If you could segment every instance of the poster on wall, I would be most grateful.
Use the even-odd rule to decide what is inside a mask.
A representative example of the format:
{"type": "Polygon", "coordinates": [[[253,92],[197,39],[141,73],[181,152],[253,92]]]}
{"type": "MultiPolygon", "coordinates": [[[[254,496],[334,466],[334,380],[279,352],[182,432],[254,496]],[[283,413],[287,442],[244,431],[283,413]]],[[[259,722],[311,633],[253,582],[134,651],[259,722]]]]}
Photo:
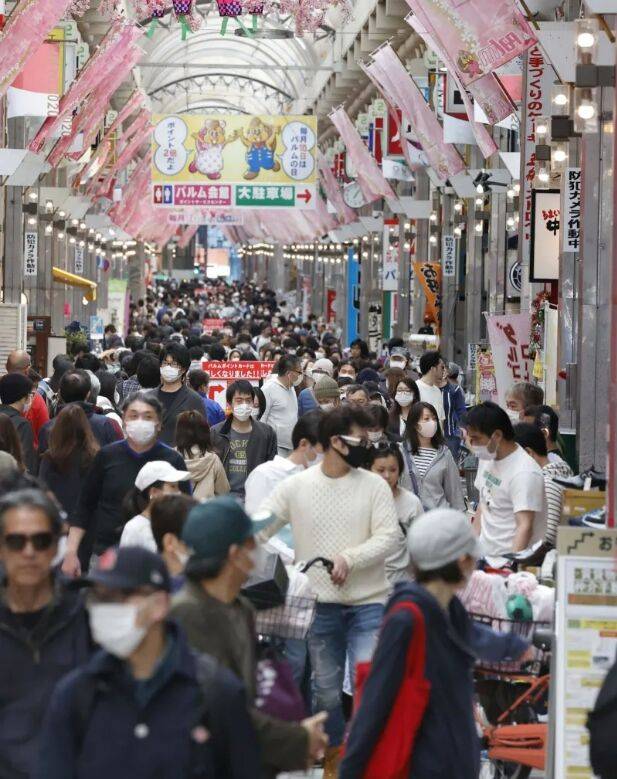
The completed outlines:
{"type": "Polygon", "coordinates": [[[557,281],[559,277],[561,203],[560,190],[534,190],[532,194],[532,226],[530,250],[530,281],[537,282],[557,281]]]}
{"type": "Polygon", "coordinates": [[[151,175],[153,204],[158,207],[257,208],[314,208],[316,199],[316,142],[317,121],[315,116],[169,115],[153,115],[153,122],[151,175]]]}
{"type": "Polygon", "coordinates": [[[492,353],[490,348],[483,348],[476,344],[476,384],[475,391],[478,402],[489,401],[498,402],[498,396],[495,369],[492,353]]]}
{"type": "Polygon", "coordinates": [[[520,381],[530,382],[533,374],[533,362],[529,355],[529,346],[531,322],[531,317],[530,313],[487,316],[487,328],[494,366],[497,390],[499,401],[504,406],[507,392],[512,385],[520,381]]]}

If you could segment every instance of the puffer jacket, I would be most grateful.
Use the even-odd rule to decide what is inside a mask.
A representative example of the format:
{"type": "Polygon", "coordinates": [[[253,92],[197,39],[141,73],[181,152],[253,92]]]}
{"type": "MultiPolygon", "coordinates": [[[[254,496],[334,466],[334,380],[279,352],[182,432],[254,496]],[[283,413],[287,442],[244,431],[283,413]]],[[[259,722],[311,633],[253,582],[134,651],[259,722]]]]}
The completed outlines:
{"type": "Polygon", "coordinates": [[[206,452],[202,455],[195,450],[191,457],[185,460],[187,468],[191,475],[191,481],[193,485],[193,496],[198,500],[205,500],[216,495],[223,495],[229,493],[230,487],[221,459],[215,452],[206,452]]]}

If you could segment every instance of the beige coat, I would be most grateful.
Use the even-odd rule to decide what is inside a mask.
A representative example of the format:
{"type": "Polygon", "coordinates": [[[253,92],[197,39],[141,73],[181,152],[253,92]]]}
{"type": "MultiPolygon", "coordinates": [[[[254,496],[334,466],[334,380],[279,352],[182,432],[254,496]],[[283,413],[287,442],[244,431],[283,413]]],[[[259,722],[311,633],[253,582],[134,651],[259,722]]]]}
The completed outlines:
{"type": "Polygon", "coordinates": [[[223,465],[218,455],[212,451],[189,459],[185,458],[187,469],[190,473],[194,489],[193,496],[198,500],[205,500],[216,495],[223,495],[229,493],[230,487],[223,465]]]}

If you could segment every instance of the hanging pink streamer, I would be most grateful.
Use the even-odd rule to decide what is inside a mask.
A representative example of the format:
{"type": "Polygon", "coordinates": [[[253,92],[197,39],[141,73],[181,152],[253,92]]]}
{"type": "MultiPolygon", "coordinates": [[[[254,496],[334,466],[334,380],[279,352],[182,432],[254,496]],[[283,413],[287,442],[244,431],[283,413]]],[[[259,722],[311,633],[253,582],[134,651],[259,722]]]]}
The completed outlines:
{"type": "Polygon", "coordinates": [[[99,191],[105,191],[113,177],[125,167],[135,157],[142,146],[149,138],[152,132],[153,128],[150,122],[150,115],[148,114],[142,124],[142,128],[135,134],[130,142],[123,150],[118,157],[104,181],[100,186],[99,191]]]}
{"type": "Polygon", "coordinates": [[[330,114],[330,119],[338,131],[341,138],[345,144],[357,174],[357,181],[368,204],[381,197],[388,199],[395,199],[395,195],[389,184],[383,176],[377,163],[368,150],[344,109],[340,106],[330,114]]]}
{"type": "Polygon", "coordinates": [[[428,105],[417,86],[392,48],[388,43],[373,53],[373,58],[393,89],[393,96],[403,115],[408,116],[428,160],[442,182],[466,169],[465,165],[454,145],[443,142],[443,130],[435,115],[428,105]]]}
{"type": "Polygon", "coordinates": [[[338,223],[335,217],[328,212],[327,205],[324,199],[318,194],[316,201],[316,217],[315,221],[319,223],[320,234],[324,234],[336,229],[338,223]]]}
{"type": "Polygon", "coordinates": [[[517,57],[537,42],[531,27],[516,5],[515,0],[465,0],[406,0],[412,11],[417,14],[442,51],[447,52],[456,66],[460,80],[464,85],[468,85],[517,57]]]}
{"type": "Polygon", "coordinates": [[[188,226],[183,229],[178,242],[178,246],[181,248],[186,248],[197,231],[198,226],[188,226]]]}
{"type": "Polygon", "coordinates": [[[122,60],[129,49],[145,32],[134,25],[117,22],[111,28],[68,91],[60,100],[59,112],[56,117],[48,117],[29,146],[30,150],[34,152],[40,152],[46,141],[51,137],[59,133],[62,124],[95,87],[108,77],[118,61],[122,60]]]}
{"type": "Polygon", "coordinates": [[[62,18],[70,4],[72,0],[21,0],[14,9],[7,22],[0,39],[0,97],[4,95],[9,86],[21,71],[29,57],[38,49],[58,20],[62,18]]]}
{"type": "Polygon", "coordinates": [[[337,212],[337,215],[342,224],[349,224],[356,221],[357,217],[356,213],[345,202],[341,191],[337,181],[324,156],[318,151],[318,167],[320,174],[320,179],[328,199],[337,212]]]}

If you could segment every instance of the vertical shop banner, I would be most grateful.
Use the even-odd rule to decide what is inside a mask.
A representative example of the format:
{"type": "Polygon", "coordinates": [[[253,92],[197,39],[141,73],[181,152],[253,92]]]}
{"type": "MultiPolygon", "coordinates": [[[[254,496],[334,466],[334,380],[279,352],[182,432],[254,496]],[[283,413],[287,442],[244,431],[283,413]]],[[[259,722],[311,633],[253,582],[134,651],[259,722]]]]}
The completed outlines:
{"type": "Polygon", "coordinates": [[[384,223],[383,240],[382,288],[383,292],[396,292],[398,289],[399,250],[398,242],[392,243],[390,239],[390,226],[384,223]]]}
{"type": "Polygon", "coordinates": [[[565,171],[564,182],[562,217],[562,251],[569,253],[579,252],[580,246],[581,212],[581,168],[569,168],[565,171]]]}
{"type": "Polygon", "coordinates": [[[347,336],[346,340],[349,344],[359,336],[360,291],[360,266],[358,261],[356,251],[352,248],[348,248],[347,267],[347,336]]]}
{"type": "Polygon", "coordinates": [[[520,260],[523,267],[529,266],[532,225],[532,202],[533,182],[535,175],[535,124],[537,117],[551,115],[551,89],[557,78],[554,70],[546,58],[540,46],[534,45],[526,55],[524,106],[524,136],[521,140],[523,151],[521,155],[521,174],[520,178],[521,188],[520,200],[521,204],[521,228],[519,235],[520,260]]]}
{"type": "Polygon", "coordinates": [[[36,276],[38,272],[38,235],[37,231],[26,231],[24,235],[24,276],[36,276]]]}
{"type": "MultiPolygon", "coordinates": [[[[617,646],[617,571],[615,567],[615,557],[617,550],[617,531],[611,529],[593,530],[589,528],[559,527],[557,541],[558,558],[556,626],[555,676],[551,681],[555,686],[555,742],[554,747],[555,763],[553,776],[591,779],[595,775],[590,765],[589,748],[589,733],[586,727],[587,715],[594,706],[596,698],[608,671],[614,663],[617,646]]],[[[602,506],[605,501],[595,502],[590,498],[570,502],[566,495],[564,510],[565,516],[572,516],[602,506]]],[[[593,496],[593,492],[580,492],[580,496],[593,496]]]]}
{"type": "Polygon", "coordinates": [[[456,243],[454,235],[443,235],[442,258],[442,271],[443,277],[455,277],[456,273],[456,243]]]}
{"type": "Polygon", "coordinates": [[[441,322],[441,280],[442,268],[440,263],[432,262],[413,262],[413,268],[415,277],[419,280],[426,297],[428,312],[439,326],[441,322]]]}
{"type": "Polygon", "coordinates": [[[498,394],[500,403],[504,404],[507,392],[514,383],[521,381],[530,381],[533,374],[533,361],[529,355],[529,345],[531,325],[531,313],[522,313],[493,316],[487,316],[487,328],[493,360],[498,394]]]}
{"type": "Polygon", "coordinates": [[[266,209],[273,208],[313,208],[316,200],[316,135],[317,125],[315,116],[178,115],[153,115],[153,122],[151,179],[153,203],[158,207],[197,207],[266,209]]]}
{"type": "Polygon", "coordinates": [[[327,289],[326,294],[326,321],[328,325],[335,322],[337,310],[336,302],[337,298],[337,291],[334,289],[327,289]]]}
{"type": "Polygon", "coordinates": [[[7,92],[7,118],[26,116],[44,117],[57,115],[59,108],[59,81],[58,77],[61,48],[57,43],[42,43],[36,52],[28,59],[24,68],[12,83],[7,92]]]}
{"type": "Polygon", "coordinates": [[[302,321],[304,322],[308,321],[308,317],[311,312],[311,304],[312,282],[311,277],[307,275],[303,277],[302,284],[302,321]]]}
{"type": "Polygon", "coordinates": [[[368,344],[369,350],[379,355],[381,351],[382,337],[382,305],[378,303],[373,303],[369,305],[368,320],[368,344]]]}
{"type": "Polygon", "coordinates": [[[84,267],[85,247],[77,245],[75,246],[74,263],[74,272],[79,275],[82,275],[84,272],[84,267]]]}
{"type": "Polygon", "coordinates": [[[560,190],[534,190],[532,194],[532,227],[530,249],[530,281],[537,282],[544,282],[558,280],[559,274],[561,203],[561,197],[560,190]]]}

